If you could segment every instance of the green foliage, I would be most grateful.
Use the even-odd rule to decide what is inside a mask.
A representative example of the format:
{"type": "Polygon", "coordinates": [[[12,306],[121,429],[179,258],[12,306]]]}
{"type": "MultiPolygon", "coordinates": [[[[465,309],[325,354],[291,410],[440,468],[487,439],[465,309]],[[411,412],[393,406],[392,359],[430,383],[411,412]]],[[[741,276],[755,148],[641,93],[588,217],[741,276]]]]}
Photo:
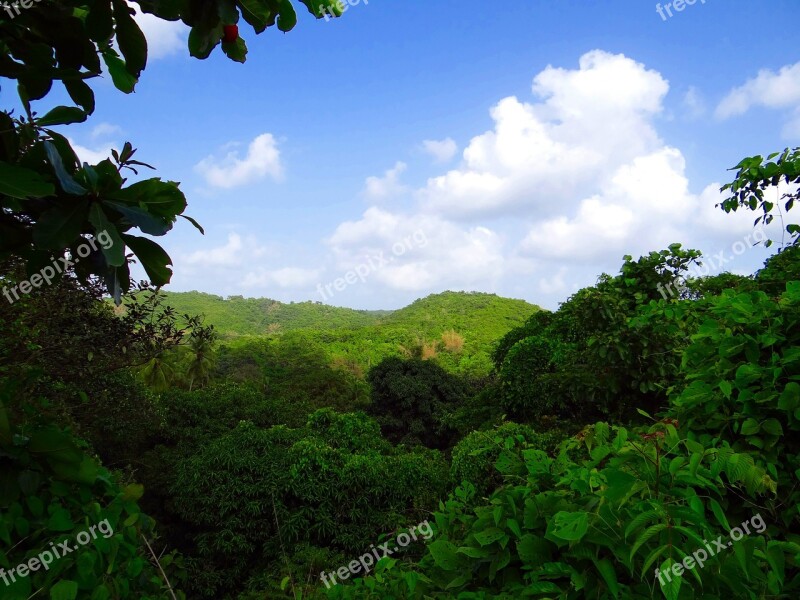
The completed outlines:
{"type": "Polygon", "coordinates": [[[447,416],[463,404],[469,393],[467,383],[455,376],[451,375],[435,364],[419,359],[404,360],[397,358],[388,358],[369,371],[368,378],[372,391],[372,403],[369,408],[370,413],[377,417],[384,436],[394,443],[421,444],[431,448],[445,448],[451,445],[456,432],[447,425],[447,416]]]}
{"type": "Polygon", "coordinates": [[[506,455],[509,451],[513,453],[520,448],[533,448],[552,453],[561,440],[561,436],[556,432],[538,433],[528,426],[509,422],[487,431],[474,431],[461,440],[452,450],[451,467],[451,477],[453,481],[462,485],[469,484],[473,486],[477,495],[482,495],[497,488],[502,482],[502,472],[494,466],[501,454],[506,455]]]}
{"type": "Polygon", "coordinates": [[[190,571],[195,597],[218,597],[219,590],[231,591],[233,581],[242,581],[246,574],[263,569],[266,560],[279,568],[284,552],[290,555],[308,545],[332,549],[351,554],[362,553],[365,541],[421,519],[422,511],[432,507],[448,485],[447,466],[437,451],[396,451],[377,436],[377,424],[360,414],[340,415],[328,410],[312,414],[307,429],[293,429],[282,426],[260,429],[244,421],[237,429],[206,444],[178,466],[173,492],[174,509],[191,528],[187,533],[192,542],[192,554],[197,558],[190,571]]]}
{"type": "MultiPolygon", "coordinates": [[[[684,367],[688,374],[686,387],[674,402],[674,414],[692,433],[692,438],[704,446],[721,439],[728,443],[733,451],[747,454],[749,466],[754,464],[785,490],[783,500],[772,507],[785,524],[800,521],[800,492],[796,491],[797,467],[800,462],[800,386],[797,382],[800,378],[800,282],[794,281],[786,285],[787,290],[777,301],[760,292],[745,294],[725,293],[710,304],[707,318],[692,339],[693,343],[684,354],[684,367]]],[[[758,487],[760,481],[747,481],[748,488],[758,487]]]]}
{"type": "Polygon", "coordinates": [[[756,273],[755,280],[758,288],[774,298],[779,296],[786,291],[786,282],[800,279],[800,245],[793,245],[784,248],[767,260],[763,268],[756,273]]]}
{"type": "MultiPolygon", "coordinates": [[[[755,219],[754,224],[762,223],[767,226],[774,220],[776,211],[781,218],[782,226],[796,244],[800,233],[800,225],[783,223],[782,203],[787,214],[800,197],[797,185],[800,181],[800,146],[793,149],[787,148],[783,151],[771,154],[765,159],[759,155],[743,159],[735,168],[737,172],[734,181],[723,186],[720,191],[732,194],[718,206],[727,213],[736,211],[740,208],[762,213],[755,219]],[[790,191],[783,193],[775,202],[767,199],[766,191],[777,187],[782,183],[788,186],[790,191]]],[[[764,243],[768,247],[772,244],[772,240],[768,240],[764,243]]]]}
{"type": "Polygon", "coordinates": [[[703,569],[686,570],[679,595],[674,595],[666,578],[662,586],[654,572],[706,547],[703,540],[715,540],[740,522],[726,517],[723,508],[729,502],[728,486],[744,484],[764,473],[742,459],[748,455],[729,452],[726,448],[706,448],[679,435],[671,421],[665,420],[645,429],[631,430],[599,423],[563,444],[557,457],[510,442],[495,464],[508,480],[485,502],[478,501],[471,485],[457,489],[435,515],[437,535],[424,558],[411,568],[396,564],[374,578],[363,579],[328,593],[331,598],[507,598],[650,598],[661,588],[667,598],[694,598],[739,595],[743,586],[755,596],[790,597],[800,584],[800,545],[781,524],[773,521],[758,508],[762,498],[774,497],[768,477],[751,490],[750,503],[741,512],[750,517],[761,513],[766,527],[758,532],[754,521],[748,535],[706,562],[703,569]]]}
{"type": "Polygon", "coordinates": [[[69,432],[31,416],[36,409],[47,409],[48,401],[42,398],[34,401],[6,380],[0,380],[0,489],[0,566],[10,585],[3,584],[2,598],[9,600],[23,600],[42,593],[58,598],[84,600],[104,598],[159,599],[171,598],[167,587],[182,582],[181,559],[171,552],[159,560],[169,575],[169,584],[162,577],[147,548],[148,538],[152,539],[154,521],[141,511],[137,502],[142,494],[142,486],[135,485],[122,486],[110,472],[100,466],[87,452],[84,444],[69,432]],[[47,569],[40,568],[23,578],[17,571],[16,582],[7,572],[54,548],[62,548],[62,557],[54,559],[47,569]],[[91,537],[83,545],[78,535],[88,532],[91,537]],[[65,554],[61,543],[66,541],[73,550],[65,554]]]}
{"type": "Polygon", "coordinates": [[[729,289],[744,292],[755,290],[757,286],[753,276],[744,276],[725,272],[712,276],[702,277],[691,280],[691,286],[696,298],[716,296],[720,295],[723,291],[729,289]]]}
{"type": "Polygon", "coordinates": [[[446,292],[421,299],[404,308],[394,311],[360,311],[323,305],[317,302],[283,303],[267,299],[247,299],[237,296],[226,298],[195,292],[166,294],[166,302],[180,313],[204,315],[206,323],[214,326],[228,346],[240,348],[250,343],[260,344],[263,336],[279,340],[289,333],[302,334],[306,343],[322,347],[328,362],[343,365],[359,377],[375,364],[390,356],[421,357],[424,349],[430,355],[426,357],[451,372],[477,378],[488,376],[492,369],[490,354],[491,346],[512,328],[523,324],[526,318],[539,311],[538,307],[523,301],[497,297],[493,294],[446,292]],[[454,335],[464,340],[460,347],[449,347],[442,335],[454,335]]]}
{"type": "MultiPolygon", "coordinates": [[[[661,593],[669,600],[730,597],[794,598],[800,590],[800,547],[797,482],[800,448],[796,440],[800,421],[800,352],[800,281],[786,283],[786,291],[778,300],[758,291],[725,290],[720,296],[675,302],[655,301],[639,308],[631,323],[679,330],[700,320],[683,355],[681,377],[676,381],[667,412],[649,426],[630,429],[601,422],[564,441],[555,457],[527,443],[512,428],[494,465],[505,479],[485,502],[469,482],[457,489],[436,513],[437,536],[422,559],[412,565],[386,561],[375,575],[329,591],[329,598],[649,598],[661,593]],[[672,565],[692,564],[680,574],[672,565]],[[657,575],[667,569],[671,577],[657,575]]],[[[463,469],[465,454],[476,438],[466,438],[454,453],[454,468],[463,469]]]]}
{"type": "MultiPolygon", "coordinates": [[[[326,349],[312,333],[296,331],[276,337],[250,338],[232,341],[222,346],[219,351],[217,368],[213,376],[218,380],[243,382],[256,386],[271,397],[299,407],[334,407],[343,411],[364,409],[368,402],[368,391],[360,369],[336,364],[326,349]]],[[[304,412],[303,417],[312,412],[313,408],[304,412]]]]}
{"type": "Polygon", "coordinates": [[[214,325],[216,330],[224,337],[263,335],[301,330],[329,330],[358,328],[376,324],[388,311],[363,311],[329,306],[316,302],[285,303],[265,298],[245,298],[241,296],[222,297],[194,291],[192,292],[165,292],[166,303],[181,313],[202,314],[207,322],[214,325]]]}
{"type": "Polygon", "coordinates": [[[662,252],[653,252],[636,260],[627,255],[618,276],[603,275],[596,286],[579,291],[547,318],[535,314],[523,328],[511,331],[498,345],[493,358],[499,366],[502,407],[517,419],[541,421],[542,415],[579,420],[601,417],[636,420],[635,407],[655,412],[666,405],[666,389],[675,382],[679,360],[679,353],[692,326],[691,320],[676,320],[676,311],[670,306],[693,295],[691,284],[683,279],[689,266],[699,259],[699,252],[682,250],[677,244],[662,252]],[[637,312],[651,303],[659,303],[661,320],[653,321],[636,319],[637,312]],[[668,289],[678,290],[674,299],[669,297],[668,289]]]}

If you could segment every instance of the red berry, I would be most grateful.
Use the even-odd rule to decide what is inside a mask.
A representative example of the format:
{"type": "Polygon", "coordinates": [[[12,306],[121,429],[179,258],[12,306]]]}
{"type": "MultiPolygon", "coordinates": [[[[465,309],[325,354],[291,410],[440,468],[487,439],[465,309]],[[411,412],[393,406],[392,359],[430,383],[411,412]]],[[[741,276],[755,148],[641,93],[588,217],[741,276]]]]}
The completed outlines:
{"type": "Polygon", "coordinates": [[[239,36],[238,29],[238,25],[225,25],[223,28],[223,41],[227,43],[232,43],[236,41],[239,36]]]}

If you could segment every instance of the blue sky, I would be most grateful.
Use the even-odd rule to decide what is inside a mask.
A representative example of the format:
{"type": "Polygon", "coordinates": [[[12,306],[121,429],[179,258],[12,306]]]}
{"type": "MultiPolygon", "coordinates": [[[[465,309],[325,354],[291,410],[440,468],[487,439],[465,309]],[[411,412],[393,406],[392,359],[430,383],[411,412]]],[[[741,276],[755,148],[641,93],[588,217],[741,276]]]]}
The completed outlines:
{"type": "Polygon", "coordinates": [[[189,201],[189,213],[206,227],[205,237],[183,221],[161,241],[176,263],[171,290],[272,297],[285,302],[311,300],[358,308],[396,308],[428,294],[453,289],[491,292],[553,307],[603,272],[617,272],[624,254],[641,254],[677,242],[731,259],[723,269],[751,273],[769,253],[760,246],[752,249],[752,214],[728,216],[713,208],[730,168],[743,157],[796,145],[800,136],[800,60],[796,30],[800,9],[796,0],[756,3],[733,0],[700,0],[663,21],[652,1],[509,0],[502,3],[363,0],[333,22],[317,21],[302,9],[297,27],[287,35],[271,29],[258,37],[242,22],[241,32],[250,49],[246,65],[231,63],[218,51],[206,62],[188,58],[185,27],[142,19],[152,57],[135,94],[125,97],[104,80],[97,83],[98,109],[88,123],[64,129],[86,159],[96,158],[129,139],[161,177],[180,181],[189,201]]]}

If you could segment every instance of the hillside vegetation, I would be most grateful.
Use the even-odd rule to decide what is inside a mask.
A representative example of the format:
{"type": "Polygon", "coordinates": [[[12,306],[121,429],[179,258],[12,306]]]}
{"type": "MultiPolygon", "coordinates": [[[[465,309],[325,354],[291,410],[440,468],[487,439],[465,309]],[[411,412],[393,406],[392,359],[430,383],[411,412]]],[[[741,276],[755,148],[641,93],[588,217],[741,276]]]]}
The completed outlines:
{"type": "Polygon", "coordinates": [[[286,304],[266,299],[223,298],[197,292],[164,294],[164,302],[181,314],[201,315],[206,325],[213,326],[221,338],[222,354],[238,356],[237,362],[247,364],[245,370],[258,378],[257,371],[266,368],[264,353],[267,346],[280,353],[280,348],[304,347],[304,354],[317,354],[322,362],[351,371],[361,379],[369,368],[387,357],[416,357],[432,360],[451,372],[481,377],[488,375],[492,368],[490,356],[494,343],[513,328],[520,326],[540,308],[525,301],[503,298],[493,294],[470,292],[446,292],[428,296],[396,311],[358,311],[310,302],[286,304]]]}
{"type": "Polygon", "coordinates": [[[303,329],[344,329],[361,327],[377,323],[388,311],[362,311],[325,305],[317,302],[284,303],[266,298],[245,298],[241,296],[232,296],[225,298],[215,295],[194,291],[190,292],[165,292],[166,303],[182,314],[204,315],[208,324],[213,324],[219,333],[227,337],[238,335],[261,335],[303,329]]]}

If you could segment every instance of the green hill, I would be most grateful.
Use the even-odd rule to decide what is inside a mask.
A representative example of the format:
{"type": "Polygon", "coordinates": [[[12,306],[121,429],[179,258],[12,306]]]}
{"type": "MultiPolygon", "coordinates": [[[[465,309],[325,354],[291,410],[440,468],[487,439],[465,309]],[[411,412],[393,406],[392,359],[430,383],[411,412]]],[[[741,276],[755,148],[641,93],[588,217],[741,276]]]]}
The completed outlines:
{"type": "Polygon", "coordinates": [[[233,296],[226,298],[193,290],[192,292],[166,292],[166,304],[175,308],[180,314],[205,315],[207,324],[213,324],[220,334],[225,337],[240,335],[264,335],[302,329],[350,329],[376,324],[388,311],[365,311],[329,306],[317,302],[285,303],[266,298],[245,298],[241,296],[233,296]]]}
{"type": "Polygon", "coordinates": [[[496,341],[511,329],[523,324],[528,317],[541,308],[522,300],[505,298],[492,294],[473,292],[453,292],[449,291],[419,299],[404,308],[391,313],[381,320],[381,325],[403,327],[425,337],[438,337],[447,330],[454,330],[468,339],[482,345],[496,341]]]}
{"type": "Polygon", "coordinates": [[[285,345],[301,344],[325,354],[328,362],[345,365],[360,373],[389,356],[418,356],[435,361],[451,372],[468,373],[479,376],[491,371],[490,354],[494,344],[511,329],[523,324],[529,316],[541,308],[522,300],[503,298],[493,294],[473,292],[447,292],[427,296],[397,311],[363,311],[329,306],[314,302],[293,303],[287,304],[268,299],[247,299],[237,296],[226,299],[205,293],[167,293],[167,303],[181,313],[205,315],[206,323],[215,325],[228,349],[243,357],[255,352],[258,338],[285,345]]]}
{"type": "Polygon", "coordinates": [[[213,324],[223,337],[242,335],[265,335],[300,330],[325,330],[356,329],[372,326],[401,328],[422,336],[438,336],[451,329],[484,342],[499,338],[510,329],[523,323],[538,307],[523,300],[503,298],[493,294],[474,292],[444,292],[419,299],[408,306],[395,311],[383,310],[369,311],[330,306],[316,302],[284,303],[266,298],[223,297],[200,292],[165,292],[166,303],[181,313],[205,315],[207,324],[213,324]]]}

